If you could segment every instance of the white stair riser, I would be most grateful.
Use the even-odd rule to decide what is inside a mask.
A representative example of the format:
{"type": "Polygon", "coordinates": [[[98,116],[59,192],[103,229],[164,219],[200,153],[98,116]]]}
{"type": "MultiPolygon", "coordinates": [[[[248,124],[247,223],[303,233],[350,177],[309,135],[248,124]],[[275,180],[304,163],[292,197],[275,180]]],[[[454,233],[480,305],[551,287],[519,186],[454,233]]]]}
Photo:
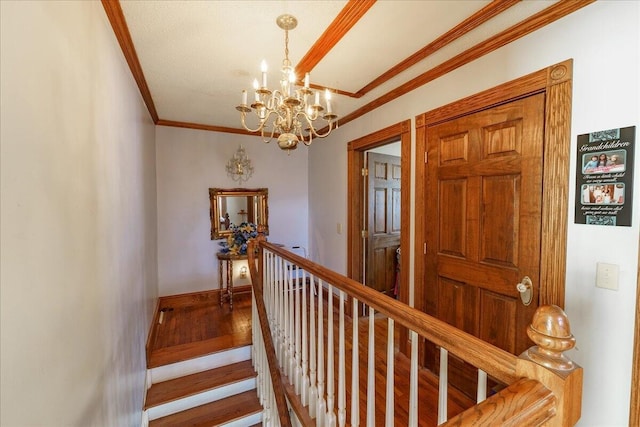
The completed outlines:
{"type": "Polygon", "coordinates": [[[253,414],[243,418],[236,420],[230,422],[222,425],[219,427],[247,427],[252,426],[261,422],[262,420],[262,412],[258,412],[260,413],[253,414]]]}
{"type": "Polygon", "coordinates": [[[195,395],[189,396],[148,409],[147,414],[149,420],[154,420],[169,415],[186,410],[243,392],[256,388],[256,378],[249,379],[226,385],[199,393],[195,395]]]}
{"type": "Polygon", "coordinates": [[[205,356],[150,369],[151,384],[153,384],[219,367],[251,359],[251,345],[220,352],[205,356]]]}

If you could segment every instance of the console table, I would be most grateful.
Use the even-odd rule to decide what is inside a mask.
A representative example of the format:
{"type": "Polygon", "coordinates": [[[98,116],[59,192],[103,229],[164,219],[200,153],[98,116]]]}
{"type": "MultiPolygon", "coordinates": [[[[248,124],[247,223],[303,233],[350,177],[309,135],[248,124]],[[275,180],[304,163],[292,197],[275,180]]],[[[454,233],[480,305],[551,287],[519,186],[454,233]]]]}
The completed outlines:
{"type": "Polygon", "coordinates": [[[228,299],[231,311],[233,309],[233,262],[239,260],[248,260],[248,255],[236,255],[228,253],[217,253],[219,268],[220,300],[220,305],[222,306],[225,300],[228,299]],[[223,268],[226,274],[225,280],[223,283],[223,268]]]}

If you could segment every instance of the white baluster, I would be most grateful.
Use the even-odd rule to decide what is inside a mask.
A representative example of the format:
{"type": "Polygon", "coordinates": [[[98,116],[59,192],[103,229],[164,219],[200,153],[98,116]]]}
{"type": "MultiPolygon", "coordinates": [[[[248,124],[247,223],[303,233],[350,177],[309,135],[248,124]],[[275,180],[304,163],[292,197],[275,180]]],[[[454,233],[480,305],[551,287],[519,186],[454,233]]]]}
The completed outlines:
{"type": "Polygon", "coordinates": [[[273,336],[273,344],[276,355],[276,359],[281,360],[280,347],[280,317],[281,313],[280,304],[280,285],[278,281],[278,261],[274,253],[274,255],[271,261],[273,272],[272,271],[273,277],[273,328],[272,332],[273,336]]]}
{"type": "Polygon", "coordinates": [[[274,341],[274,346],[277,351],[279,342],[278,339],[277,312],[277,287],[276,276],[275,261],[272,253],[270,253],[269,268],[269,273],[270,311],[269,316],[271,333],[274,341]]]}
{"type": "Polygon", "coordinates": [[[289,315],[289,347],[288,351],[289,353],[288,378],[291,385],[295,385],[295,366],[296,362],[295,347],[295,321],[294,304],[295,300],[294,295],[294,291],[292,277],[292,264],[288,262],[286,272],[288,287],[289,315]]]}
{"type": "Polygon", "coordinates": [[[369,319],[368,342],[367,391],[367,418],[366,423],[367,427],[375,427],[375,336],[374,309],[369,307],[369,319]]]}
{"type": "Polygon", "coordinates": [[[301,399],[303,406],[308,406],[309,388],[310,386],[308,370],[308,345],[309,345],[307,337],[307,317],[308,313],[307,304],[307,292],[306,271],[302,270],[300,279],[302,282],[302,307],[301,311],[302,319],[302,376],[301,399]]]}
{"type": "Polygon", "coordinates": [[[273,315],[273,288],[272,265],[272,257],[270,252],[264,252],[264,261],[263,272],[264,276],[263,281],[263,291],[265,298],[265,306],[267,310],[267,315],[270,327],[272,327],[274,322],[273,315]]]}
{"type": "Polygon", "coordinates": [[[477,403],[479,403],[485,400],[486,398],[487,376],[486,372],[480,369],[478,369],[478,374],[477,397],[477,403]]]}
{"type": "Polygon", "coordinates": [[[409,417],[409,421],[408,423],[409,427],[416,427],[418,424],[418,350],[418,334],[414,331],[409,331],[411,343],[410,377],[409,417]]]}
{"type": "Polygon", "coordinates": [[[264,341],[260,332],[258,332],[260,336],[259,341],[260,350],[259,354],[260,366],[258,374],[259,381],[258,381],[260,401],[263,407],[263,421],[267,423],[270,419],[270,387],[271,385],[267,367],[266,368],[267,360],[266,353],[264,350],[264,341]]]}
{"type": "Polygon", "coordinates": [[[359,426],[359,393],[360,389],[359,384],[359,338],[358,321],[359,317],[358,306],[358,300],[353,297],[352,308],[352,365],[351,370],[352,374],[351,395],[351,426],[355,427],[359,426]]]}
{"type": "Polygon", "coordinates": [[[295,353],[294,355],[295,359],[295,371],[294,375],[295,379],[295,391],[297,395],[300,395],[300,390],[302,382],[301,353],[301,300],[300,302],[301,294],[301,286],[299,282],[299,278],[297,276],[297,266],[295,270],[291,269],[292,276],[295,271],[296,275],[295,279],[292,278],[295,295],[295,349],[294,347],[295,353]]]}
{"type": "Polygon", "coordinates": [[[255,300],[255,295],[252,294],[252,341],[255,345],[252,345],[252,364],[257,374],[256,384],[257,392],[259,399],[261,398],[261,393],[260,384],[262,379],[261,376],[261,369],[260,362],[261,352],[263,345],[259,335],[260,333],[255,300]]]}
{"type": "Polygon", "coordinates": [[[284,370],[286,376],[286,370],[288,358],[287,352],[288,348],[288,339],[287,334],[288,332],[287,315],[288,302],[287,297],[286,283],[284,273],[284,260],[280,259],[279,258],[278,267],[280,271],[279,275],[280,299],[281,311],[281,326],[280,324],[282,338],[281,341],[281,356],[280,367],[284,370]]]}
{"type": "Polygon", "coordinates": [[[346,423],[346,384],[345,361],[345,354],[346,350],[345,345],[345,294],[342,290],[338,292],[340,297],[339,302],[340,306],[339,319],[339,342],[338,357],[339,359],[338,364],[339,368],[338,381],[338,424],[340,427],[344,427],[346,423]]]}
{"type": "MultiPolygon", "coordinates": [[[[312,418],[316,417],[318,397],[317,391],[316,370],[317,355],[316,354],[316,325],[315,308],[316,304],[314,300],[314,292],[310,292],[309,299],[310,297],[310,313],[309,317],[310,321],[309,332],[310,330],[309,345],[310,376],[309,405],[309,413],[312,418]]],[[[310,275],[310,281],[313,287],[315,280],[313,275],[310,275]]]]}
{"type": "Polygon", "coordinates": [[[448,417],[447,413],[448,375],[448,351],[442,347],[440,347],[440,360],[439,383],[438,415],[438,425],[447,421],[448,417]]]}
{"type": "Polygon", "coordinates": [[[265,397],[263,403],[263,425],[271,425],[272,417],[271,409],[272,401],[270,389],[271,387],[270,375],[269,378],[265,378],[265,388],[264,386],[265,397]]]}
{"type": "Polygon", "coordinates": [[[287,267],[287,263],[284,259],[282,262],[284,289],[284,325],[285,345],[283,358],[285,375],[288,377],[290,384],[292,379],[291,374],[291,361],[293,357],[291,352],[292,348],[291,342],[292,338],[292,326],[290,304],[291,297],[290,290],[290,281],[288,280],[287,267]]]}
{"type": "Polygon", "coordinates": [[[324,365],[324,333],[323,318],[324,314],[323,307],[323,281],[319,279],[318,290],[318,304],[317,351],[317,385],[318,399],[316,417],[317,427],[324,427],[324,416],[326,413],[324,365]]]}
{"type": "Polygon", "coordinates": [[[334,334],[333,311],[333,288],[331,284],[329,284],[327,293],[328,297],[328,305],[327,310],[328,314],[327,325],[327,416],[325,425],[331,427],[335,426],[336,420],[334,409],[334,399],[335,381],[334,374],[335,370],[334,359],[334,334]]]}
{"type": "Polygon", "coordinates": [[[394,423],[394,344],[394,320],[388,317],[387,321],[388,325],[387,338],[387,359],[386,394],[385,426],[393,427],[394,423]]]}
{"type": "Polygon", "coordinates": [[[264,410],[264,413],[267,419],[270,419],[271,405],[270,407],[271,399],[271,395],[270,391],[271,385],[270,375],[266,369],[265,363],[268,363],[266,353],[261,351],[261,357],[262,373],[263,379],[261,382],[261,386],[262,402],[264,410]]]}

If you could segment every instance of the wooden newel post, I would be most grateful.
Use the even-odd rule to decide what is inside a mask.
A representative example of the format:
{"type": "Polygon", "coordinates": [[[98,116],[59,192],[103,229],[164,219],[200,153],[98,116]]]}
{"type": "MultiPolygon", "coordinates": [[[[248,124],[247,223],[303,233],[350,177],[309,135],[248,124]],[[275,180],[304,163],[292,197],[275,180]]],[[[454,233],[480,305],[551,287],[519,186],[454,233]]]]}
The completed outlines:
{"type": "Polygon", "coordinates": [[[555,305],[539,307],[535,313],[531,324],[528,328],[527,333],[530,338],[536,345],[530,348],[520,355],[516,365],[516,374],[521,377],[525,377],[536,380],[552,391],[557,400],[556,407],[556,415],[545,425],[554,426],[574,426],[581,416],[582,382],[583,372],[581,368],[562,353],[575,347],[575,339],[571,333],[568,318],[562,309],[555,305]]]}
{"type": "Polygon", "coordinates": [[[257,261],[261,261],[261,257],[259,253],[259,242],[265,240],[264,231],[264,226],[258,226],[258,236],[248,241],[247,246],[247,251],[249,268],[252,279],[252,283],[261,282],[262,265],[257,261]]]}

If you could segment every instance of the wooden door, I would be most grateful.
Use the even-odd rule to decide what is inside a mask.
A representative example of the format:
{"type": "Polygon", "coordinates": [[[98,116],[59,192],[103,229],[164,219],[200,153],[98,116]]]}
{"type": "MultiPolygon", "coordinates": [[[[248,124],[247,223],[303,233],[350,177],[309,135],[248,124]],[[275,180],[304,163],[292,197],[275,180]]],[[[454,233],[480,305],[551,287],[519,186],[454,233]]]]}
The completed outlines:
{"type": "Polygon", "coordinates": [[[400,245],[401,215],[401,157],[368,152],[367,157],[368,180],[367,203],[367,262],[365,283],[370,287],[393,297],[396,280],[396,251],[400,245]]]}
{"type": "Polygon", "coordinates": [[[544,104],[544,95],[540,94],[438,124],[427,129],[428,164],[425,191],[427,248],[425,278],[426,307],[431,307],[437,317],[488,342],[517,355],[531,345],[525,331],[538,305],[540,269],[544,104]],[[532,280],[534,291],[530,306],[522,304],[516,286],[526,275],[532,280]]]}

